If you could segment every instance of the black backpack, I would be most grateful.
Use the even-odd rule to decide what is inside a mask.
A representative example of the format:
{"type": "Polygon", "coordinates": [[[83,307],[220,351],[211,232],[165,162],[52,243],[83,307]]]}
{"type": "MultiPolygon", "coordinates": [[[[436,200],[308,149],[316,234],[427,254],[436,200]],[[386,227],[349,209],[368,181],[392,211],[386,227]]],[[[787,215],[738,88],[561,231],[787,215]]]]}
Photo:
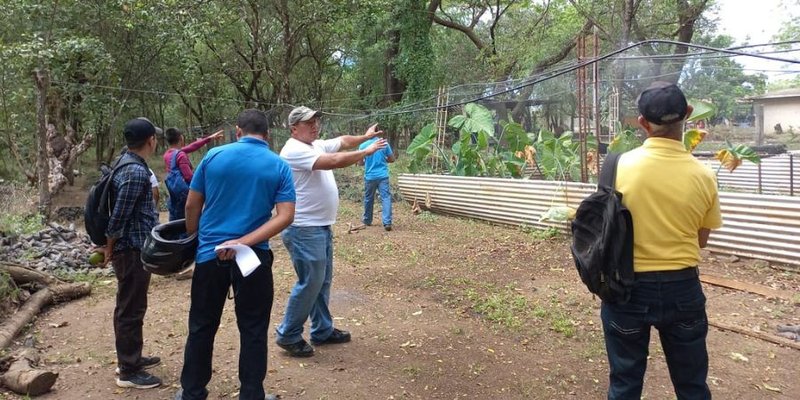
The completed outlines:
{"type": "Polygon", "coordinates": [[[114,162],[113,169],[105,164],[100,167],[101,175],[97,181],[91,188],[88,194],[84,210],[84,220],[86,230],[92,242],[96,245],[101,246],[105,246],[107,242],[106,232],[115,200],[113,192],[113,175],[124,166],[131,164],[139,164],[146,167],[144,164],[132,158],[128,158],[123,161],[124,155],[114,162]]]}
{"type": "Polygon", "coordinates": [[[608,153],[599,178],[597,191],[583,200],[578,208],[572,224],[573,241],[571,249],[580,278],[590,291],[606,302],[624,304],[629,300],[634,281],[633,262],[633,227],[631,213],[622,205],[622,193],[615,190],[616,169],[620,154],[608,153]]]}

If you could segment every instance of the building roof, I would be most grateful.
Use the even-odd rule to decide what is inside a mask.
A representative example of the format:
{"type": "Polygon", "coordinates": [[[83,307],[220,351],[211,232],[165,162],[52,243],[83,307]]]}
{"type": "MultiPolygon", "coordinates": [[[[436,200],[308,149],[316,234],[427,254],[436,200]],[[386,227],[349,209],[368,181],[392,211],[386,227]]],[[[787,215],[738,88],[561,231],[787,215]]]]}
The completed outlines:
{"type": "Polygon", "coordinates": [[[800,88],[794,88],[788,89],[779,90],[767,93],[763,95],[759,96],[750,97],[750,99],[757,102],[760,100],[767,100],[789,98],[800,98],[800,88]]]}

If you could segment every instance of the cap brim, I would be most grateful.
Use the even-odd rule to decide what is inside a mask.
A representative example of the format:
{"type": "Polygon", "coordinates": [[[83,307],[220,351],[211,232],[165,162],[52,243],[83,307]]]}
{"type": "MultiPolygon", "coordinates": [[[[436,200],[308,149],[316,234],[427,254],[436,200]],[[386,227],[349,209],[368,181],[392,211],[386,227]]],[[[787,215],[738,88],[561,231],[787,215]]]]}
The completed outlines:
{"type": "Polygon", "coordinates": [[[302,122],[307,121],[311,119],[316,117],[320,117],[322,114],[322,112],[320,111],[314,111],[310,113],[307,113],[298,121],[302,122]]]}

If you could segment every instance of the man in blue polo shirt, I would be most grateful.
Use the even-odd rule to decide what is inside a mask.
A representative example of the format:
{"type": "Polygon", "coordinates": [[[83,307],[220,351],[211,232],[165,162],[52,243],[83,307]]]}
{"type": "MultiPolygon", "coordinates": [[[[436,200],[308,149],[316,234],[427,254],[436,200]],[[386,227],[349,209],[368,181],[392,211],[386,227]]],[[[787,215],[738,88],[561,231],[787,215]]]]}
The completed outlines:
{"type": "MultiPolygon", "coordinates": [[[[385,147],[366,157],[363,162],[365,169],[364,211],[362,222],[368,226],[372,224],[375,193],[377,189],[381,198],[382,214],[382,221],[385,231],[392,231],[392,202],[389,178],[389,173],[388,164],[394,162],[395,158],[392,150],[388,143],[385,147]]],[[[359,150],[364,150],[378,139],[374,138],[363,143],[359,146],[359,150]]]]}
{"type": "Polygon", "coordinates": [[[181,377],[181,389],[175,399],[185,400],[206,399],[208,392],[206,386],[211,379],[213,343],[219,324],[229,286],[233,286],[236,318],[241,340],[239,359],[240,399],[265,399],[263,384],[267,369],[267,331],[273,299],[272,254],[268,241],[292,223],[294,217],[295,197],[292,173],[287,163],[270,150],[266,140],[268,121],[266,115],[258,110],[250,109],[242,112],[237,119],[237,132],[238,142],[214,148],[208,152],[194,173],[185,209],[187,233],[198,232],[199,244],[194,275],[192,282],[188,334],[181,377]],[[214,251],[219,244],[243,244],[253,249],[262,263],[251,273],[244,278],[235,260],[235,250],[214,251]],[[276,216],[270,215],[274,207],[276,216]]]}

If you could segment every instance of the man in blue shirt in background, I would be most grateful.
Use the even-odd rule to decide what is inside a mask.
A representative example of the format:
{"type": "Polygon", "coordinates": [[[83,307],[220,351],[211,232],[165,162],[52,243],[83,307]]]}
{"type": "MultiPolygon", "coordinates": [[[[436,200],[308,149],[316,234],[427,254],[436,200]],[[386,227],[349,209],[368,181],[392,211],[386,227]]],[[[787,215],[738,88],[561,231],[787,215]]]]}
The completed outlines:
{"type": "MultiPolygon", "coordinates": [[[[372,225],[375,192],[378,191],[381,199],[382,207],[382,221],[385,231],[392,231],[392,199],[389,180],[389,174],[388,163],[395,162],[395,157],[391,148],[387,142],[387,146],[364,158],[365,174],[364,211],[362,221],[366,226],[372,225]]],[[[374,138],[363,143],[359,146],[359,150],[365,149],[378,139],[374,138]]]]}
{"type": "Polygon", "coordinates": [[[192,283],[188,334],[181,377],[181,389],[175,399],[184,400],[206,399],[208,395],[207,385],[211,378],[213,345],[229,287],[233,286],[236,319],[240,335],[239,372],[240,388],[239,398],[245,400],[275,399],[270,395],[265,397],[263,384],[267,370],[267,333],[274,294],[272,270],[273,254],[269,247],[269,240],[293,222],[295,206],[295,193],[291,168],[278,155],[271,151],[266,141],[268,122],[266,115],[260,111],[249,108],[238,115],[236,129],[238,142],[214,148],[208,152],[194,173],[185,209],[187,233],[199,232],[196,265],[192,283]],[[214,250],[219,244],[239,244],[250,246],[262,263],[245,278],[236,263],[234,250],[214,250]],[[273,208],[277,211],[275,216],[271,216],[273,208]]]}

